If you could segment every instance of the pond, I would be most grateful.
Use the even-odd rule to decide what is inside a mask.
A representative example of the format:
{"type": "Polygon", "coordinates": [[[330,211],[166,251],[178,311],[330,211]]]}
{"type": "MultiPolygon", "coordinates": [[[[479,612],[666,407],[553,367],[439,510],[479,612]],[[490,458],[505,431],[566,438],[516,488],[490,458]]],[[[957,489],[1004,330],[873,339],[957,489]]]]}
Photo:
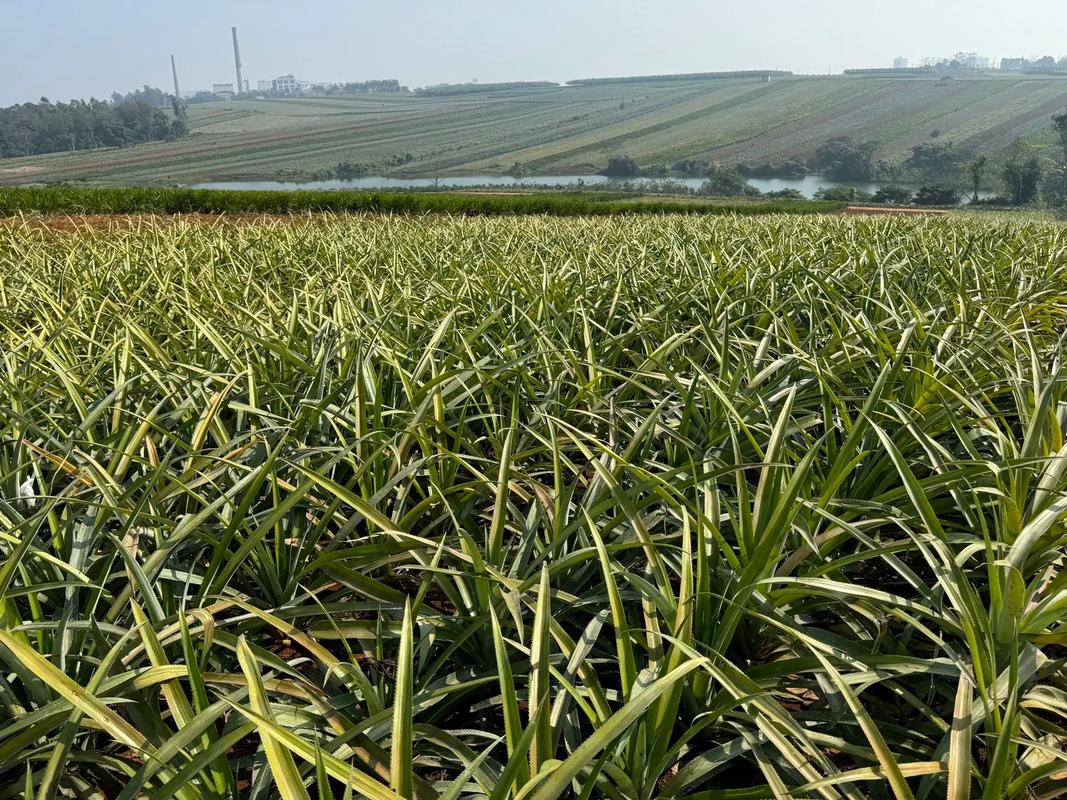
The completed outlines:
{"type": "MultiPolygon", "coordinates": [[[[916,192],[921,187],[917,185],[865,182],[848,182],[834,181],[820,175],[809,175],[797,178],[751,178],[747,180],[748,184],[765,193],[779,191],[786,189],[794,189],[800,191],[803,196],[810,199],[821,189],[839,185],[845,185],[854,187],[860,191],[873,195],[883,187],[891,185],[905,186],[916,192]]],[[[997,192],[987,191],[979,191],[978,196],[984,199],[996,196],[997,192]]],[[[967,197],[971,196],[972,192],[965,192],[967,197]]]]}
{"type": "MultiPolygon", "coordinates": [[[[437,178],[396,178],[384,176],[368,176],[343,180],[337,179],[303,182],[259,181],[225,181],[194,184],[192,188],[228,190],[291,191],[356,189],[361,190],[439,188],[469,189],[482,187],[501,188],[579,188],[583,186],[616,186],[620,189],[644,186],[649,187],[668,182],[696,191],[706,182],[704,178],[649,178],[617,179],[594,175],[528,176],[519,178],[495,175],[471,175],[467,176],[444,176],[437,178]]],[[[747,183],[763,192],[771,192],[794,188],[809,200],[821,189],[843,183],[816,174],[798,178],[750,178],[747,183]]],[[[865,193],[874,194],[886,183],[846,183],[865,193]]],[[[980,196],[987,197],[995,193],[980,191],[980,196]]]]}

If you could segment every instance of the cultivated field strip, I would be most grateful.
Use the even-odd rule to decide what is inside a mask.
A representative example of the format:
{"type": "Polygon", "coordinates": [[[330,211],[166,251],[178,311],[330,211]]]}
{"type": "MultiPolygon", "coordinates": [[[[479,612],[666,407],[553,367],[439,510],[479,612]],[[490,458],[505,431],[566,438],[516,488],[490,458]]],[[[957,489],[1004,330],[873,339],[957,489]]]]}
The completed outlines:
{"type": "Polygon", "coordinates": [[[129,226],[65,232],[14,220],[0,232],[0,797],[121,798],[663,798],[1053,798],[1065,793],[1067,389],[1062,362],[1067,321],[1067,235],[1059,225],[984,220],[686,217],[468,219],[338,216],[251,224],[132,221],[129,226]]]}
{"type": "Polygon", "coordinates": [[[346,161],[398,176],[504,174],[518,162],[544,174],[588,174],[603,169],[611,155],[627,154],[646,166],[696,159],[713,162],[757,164],[809,157],[828,139],[845,134],[878,143],[877,158],[899,162],[915,144],[929,141],[932,133],[977,152],[997,152],[1021,136],[1038,145],[1053,144],[1047,118],[1067,105],[1067,80],[1057,77],[994,75],[952,80],[843,76],[777,78],[769,85],[750,79],[605,84],[431,97],[386,94],[330,98],[269,99],[197,104],[189,106],[190,135],[179,140],[133,147],[5,160],[0,166],[0,183],[77,180],[100,183],[145,184],[190,183],[213,180],[311,177],[346,161]]]}

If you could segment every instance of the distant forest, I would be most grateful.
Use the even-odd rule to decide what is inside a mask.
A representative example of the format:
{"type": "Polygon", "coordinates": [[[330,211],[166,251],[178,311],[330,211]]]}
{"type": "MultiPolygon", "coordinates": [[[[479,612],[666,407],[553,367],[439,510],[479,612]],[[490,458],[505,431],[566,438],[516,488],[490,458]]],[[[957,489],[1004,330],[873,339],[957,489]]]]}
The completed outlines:
{"type": "Polygon", "coordinates": [[[409,91],[408,87],[401,85],[397,79],[381,79],[358,82],[349,82],[328,87],[326,91],[327,94],[354,94],[377,93],[405,93],[409,91]]]}
{"type": "Polygon", "coordinates": [[[567,85],[574,86],[590,86],[610,84],[641,83],[684,82],[704,80],[759,79],[789,77],[793,76],[793,72],[778,70],[747,70],[741,71],[695,73],[595,78],[570,80],[567,85]]]}
{"type": "Polygon", "coordinates": [[[0,158],[5,158],[130,145],[147,142],[177,139],[187,133],[185,108],[160,90],[146,86],[142,89],[125,95],[113,94],[110,101],[91,99],[87,101],[75,100],[68,103],[52,103],[46,97],[37,103],[24,103],[0,109],[0,158]]]}
{"type": "MultiPolygon", "coordinates": [[[[762,79],[793,76],[793,72],[774,70],[750,70],[746,71],[719,72],[598,78],[569,80],[566,85],[571,87],[635,83],[685,82],[703,80],[750,79],[762,79]]],[[[519,81],[521,82],[443,84],[428,86],[414,89],[414,94],[422,96],[445,96],[482,93],[511,90],[544,89],[553,89],[560,88],[561,84],[549,81],[519,81]]]]}
{"type": "Polygon", "coordinates": [[[551,81],[518,81],[516,82],[481,83],[443,84],[421,87],[414,90],[414,94],[422,96],[448,96],[468,94],[486,93],[498,91],[537,89],[541,88],[550,89],[559,88],[559,84],[551,81]]]}

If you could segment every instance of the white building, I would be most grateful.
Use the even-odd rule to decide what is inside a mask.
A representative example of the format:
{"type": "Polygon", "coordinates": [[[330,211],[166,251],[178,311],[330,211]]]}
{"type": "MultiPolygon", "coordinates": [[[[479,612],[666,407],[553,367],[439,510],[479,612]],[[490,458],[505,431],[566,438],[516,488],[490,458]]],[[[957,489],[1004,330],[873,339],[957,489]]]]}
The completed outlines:
{"type": "Polygon", "coordinates": [[[274,82],[269,80],[259,80],[257,83],[257,90],[261,92],[268,92],[273,91],[274,82]]]}
{"type": "Polygon", "coordinates": [[[272,91],[280,94],[289,95],[293,95],[299,93],[300,87],[300,83],[291,73],[274,79],[272,83],[272,91]]]}
{"type": "Polygon", "coordinates": [[[909,65],[909,60],[904,57],[898,57],[893,60],[893,69],[908,69],[909,65]]]}

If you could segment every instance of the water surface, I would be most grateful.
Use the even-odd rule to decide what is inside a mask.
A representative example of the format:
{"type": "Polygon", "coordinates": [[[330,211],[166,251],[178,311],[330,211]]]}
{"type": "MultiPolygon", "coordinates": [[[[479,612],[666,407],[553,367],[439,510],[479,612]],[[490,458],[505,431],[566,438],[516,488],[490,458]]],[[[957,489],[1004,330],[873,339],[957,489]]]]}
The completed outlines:
{"type": "MultiPolygon", "coordinates": [[[[667,183],[696,191],[705,183],[705,178],[649,178],[615,179],[598,175],[528,176],[519,178],[495,175],[470,175],[466,176],[444,176],[437,178],[398,178],[383,176],[368,176],[351,179],[334,179],[304,182],[262,181],[225,181],[194,184],[193,188],[229,190],[295,191],[355,189],[360,190],[445,188],[469,189],[481,187],[502,188],[580,188],[584,186],[614,186],[622,190],[633,187],[653,187],[667,183]]],[[[749,178],[747,183],[765,193],[794,188],[809,200],[821,189],[839,185],[853,186],[858,190],[872,195],[887,184],[868,182],[843,183],[818,175],[808,175],[800,178],[749,178]]],[[[993,192],[979,192],[981,197],[994,196],[993,192]]]]}

